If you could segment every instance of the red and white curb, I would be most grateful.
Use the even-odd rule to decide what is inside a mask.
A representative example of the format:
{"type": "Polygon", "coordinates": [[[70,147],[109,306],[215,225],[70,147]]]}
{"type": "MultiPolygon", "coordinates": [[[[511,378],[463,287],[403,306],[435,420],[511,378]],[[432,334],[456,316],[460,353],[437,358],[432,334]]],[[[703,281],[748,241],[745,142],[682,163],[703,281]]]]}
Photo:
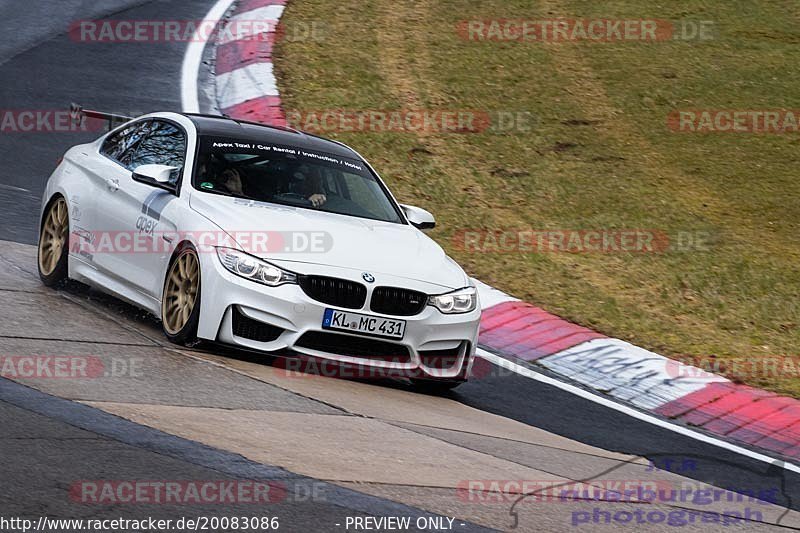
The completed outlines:
{"type": "Polygon", "coordinates": [[[215,75],[217,102],[222,113],[236,118],[275,125],[286,126],[286,121],[281,106],[272,60],[273,48],[278,35],[277,24],[283,12],[285,0],[243,0],[238,4],[228,23],[233,30],[222,34],[230,33],[232,37],[216,47],[215,75]],[[254,36],[250,30],[267,26],[269,30],[254,36]]]}
{"type": "MultiPolygon", "coordinates": [[[[490,295],[484,308],[479,342],[485,350],[506,358],[544,367],[563,377],[638,408],[724,438],[728,441],[764,449],[794,459],[800,459],[800,401],[758,389],[733,383],[725,378],[662,356],[618,339],[610,338],[569,322],[509,296],[503,299],[496,289],[489,288],[490,295]]],[[[481,295],[487,292],[484,285],[479,285],[481,295]]]]}
{"type": "MultiPolygon", "coordinates": [[[[769,463],[773,458],[737,445],[742,444],[776,453],[788,458],[800,459],[800,401],[738,384],[623,341],[609,337],[572,323],[475,280],[480,295],[483,312],[479,342],[481,357],[520,374],[557,386],[649,422],[769,463]],[[585,388],[560,382],[534,371],[537,365],[585,388]],[[588,393],[586,387],[600,394],[588,393]]],[[[223,113],[235,118],[282,126],[286,125],[272,64],[275,31],[256,40],[244,34],[218,46],[216,52],[216,85],[218,104],[223,113]]],[[[274,19],[278,23],[286,0],[241,0],[235,9],[230,21],[274,19]]],[[[800,472],[798,465],[786,464],[786,468],[800,472]]],[[[219,0],[229,6],[232,0],[219,0]]]]}

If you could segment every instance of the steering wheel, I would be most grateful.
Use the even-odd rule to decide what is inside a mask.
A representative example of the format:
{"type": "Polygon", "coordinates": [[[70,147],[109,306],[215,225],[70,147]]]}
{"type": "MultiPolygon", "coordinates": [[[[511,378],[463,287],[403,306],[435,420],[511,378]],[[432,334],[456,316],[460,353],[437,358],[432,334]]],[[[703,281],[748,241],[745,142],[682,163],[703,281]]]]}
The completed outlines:
{"type": "Polygon", "coordinates": [[[314,204],[302,195],[297,193],[291,192],[281,193],[275,195],[274,199],[288,203],[300,206],[311,206],[314,204]]]}

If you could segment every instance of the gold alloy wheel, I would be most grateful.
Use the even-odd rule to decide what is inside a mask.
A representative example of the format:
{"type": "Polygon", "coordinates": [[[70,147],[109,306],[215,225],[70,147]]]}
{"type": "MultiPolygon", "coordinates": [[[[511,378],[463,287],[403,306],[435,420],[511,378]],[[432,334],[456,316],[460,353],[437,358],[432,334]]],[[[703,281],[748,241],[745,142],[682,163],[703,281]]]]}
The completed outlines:
{"type": "Polygon", "coordinates": [[[68,218],[68,210],[66,202],[63,198],[60,198],[50,206],[42,231],[39,242],[38,259],[40,272],[46,276],[50,276],[55,270],[62,255],[64,249],[67,245],[68,231],[69,227],[68,218]]]}
{"type": "Polygon", "coordinates": [[[176,335],[186,326],[192,314],[197,298],[199,283],[199,263],[196,254],[191,250],[180,255],[171,268],[165,286],[162,308],[163,325],[169,334],[176,335]]]}

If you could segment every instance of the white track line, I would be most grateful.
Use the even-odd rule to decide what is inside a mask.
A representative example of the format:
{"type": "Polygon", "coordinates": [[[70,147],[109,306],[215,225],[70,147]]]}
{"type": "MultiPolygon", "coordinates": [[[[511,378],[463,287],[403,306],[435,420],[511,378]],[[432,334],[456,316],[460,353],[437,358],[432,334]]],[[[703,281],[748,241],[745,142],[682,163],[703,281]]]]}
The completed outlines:
{"type": "MultiPolygon", "coordinates": [[[[198,90],[198,83],[199,73],[207,39],[199,32],[203,24],[198,24],[198,29],[187,47],[182,64],[181,88],[182,110],[188,113],[200,113],[198,90]]],[[[212,21],[220,21],[235,0],[219,0],[206,15],[205,20],[212,21]]]]}
{"type": "Polygon", "coordinates": [[[558,388],[585,399],[617,411],[637,419],[705,443],[710,444],[771,465],[776,465],[793,472],[800,473],[800,466],[761,454],[733,444],[667,421],[605,398],[581,388],[549,377],[479,348],[477,355],[491,363],[520,375],[558,388]]]}

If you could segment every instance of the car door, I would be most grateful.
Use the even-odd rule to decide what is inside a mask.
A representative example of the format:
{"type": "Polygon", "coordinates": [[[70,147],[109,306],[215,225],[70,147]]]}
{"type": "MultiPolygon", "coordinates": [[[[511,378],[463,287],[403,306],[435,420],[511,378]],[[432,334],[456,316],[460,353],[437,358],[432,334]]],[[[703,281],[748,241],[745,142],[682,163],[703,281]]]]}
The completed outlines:
{"type": "Polygon", "coordinates": [[[187,134],[182,127],[168,120],[153,119],[144,122],[142,126],[133,133],[135,139],[119,157],[114,179],[119,178],[118,188],[115,182],[109,187],[116,190],[105,195],[102,204],[95,210],[97,226],[110,233],[114,244],[112,252],[97,254],[95,264],[150,300],[152,306],[159,300],[164,272],[172,252],[171,243],[177,231],[177,218],[180,211],[177,193],[186,159],[187,134]],[[157,164],[175,167],[169,183],[175,190],[170,191],[134,179],[133,172],[140,165],[157,164]]]}
{"type": "Polygon", "coordinates": [[[113,251],[112,230],[106,226],[107,220],[99,221],[100,212],[113,204],[113,200],[119,189],[120,185],[130,173],[128,169],[128,158],[137,144],[143,138],[150,121],[137,121],[129,124],[109,134],[103,141],[99,149],[99,154],[83,153],[83,166],[87,180],[87,186],[79,199],[73,201],[73,216],[80,223],[76,225],[76,237],[80,240],[75,243],[74,251],[80,255],[82,260],[91,264],[100,270],[100,265],[108,265],[111,258],[105,256],[113,251]]]}

